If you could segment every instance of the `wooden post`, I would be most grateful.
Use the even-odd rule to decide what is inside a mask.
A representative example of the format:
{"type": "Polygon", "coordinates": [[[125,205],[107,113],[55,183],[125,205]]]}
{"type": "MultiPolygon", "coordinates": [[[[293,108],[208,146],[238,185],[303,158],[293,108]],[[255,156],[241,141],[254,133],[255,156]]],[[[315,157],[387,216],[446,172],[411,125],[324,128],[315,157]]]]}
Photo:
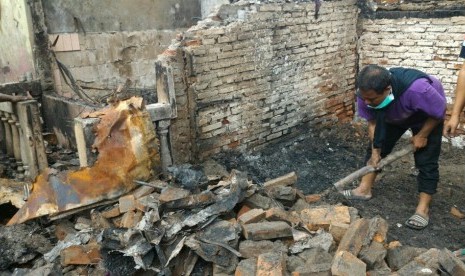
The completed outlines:
{"type": "Polygon", "coordinates": [[[43,138],[42,133],[42,128],[40,120],[40,114],[37,102],[33,101],[35,102],[29,105],[29,108],[31,116],[31,120],[34,142],[35,140],[35,147],[36,151],[39,170],[42,170],[48,167],[47,157],[45,153],[45,147],[43,138]]]}
{"type": "Polygon", "coordinates": [[[10,126],[8,122],[9,118],[9,113],[6,112],[2,112],[2,120],[4,127],[5,131],[6,151],[7,156],[9,157],[13,156],[13,146],[11,130],[10,126]]]}
{"type": "Polygon", "coordinates": [[[23,177],[21,180],[22,181],[25,179],[30,179],[29,164],[28,155],[27,157],[26,150],[26,142],[24,134],[21,128],[20,123],[18,127],[19,128],[20,140],[20,144],[21,156],[23,172],[22,171],[23,177]]]}
{"type": "Polygon", "coordinates": [[[17,148],[19,149],[18,139],[17,134],[14,130],[14,126],[12,118],[12,113],[7,113],[7,123],[10,134],[10,139],[11,147],[10,145],[9,163],[10,167],[15,171],[17,166],[16,162],[17,152],[17,148]]]}
{"type": "Polygon", "coordinates": [[[24,181],[24,176],[23,172],[24,172],[21,153],[21,146],[19,129],[19,125],[20,125],[17,119],[17,116],[13,113],[12,113],[9,121],[11,125],[13,139],[14,151],[14,156],[16,163],[16,179],[20,181],[24,181]]]}
{"type": "Polygon", "coordinates": [[[169,142],[168,137],[169,128],[170,124],[171,123],[169,119],[167,120],[162,120],[158,121],[157,130],[158,135],[160,140],[160,152],[162,167],[163,174],[167,174],[168,172],[168,167],[172,164],[172,160],[169,142]]]}
{"type": "Polygon", "coordinates": [[[81,118],[75,118],[74,123],[74,129],[76,142],[77,146],[78,154],[80,165],[81,168],[86,167],[88,166],[87,151],[87,147],[86,143],[85,138],[82,122],[79,120],[77,120],[81,118]]]}
{"type": "MultiPolygon", "coordinates": [[[[0,123],[0,155],[3,155],[1,154],[6,153],[6,144],[5,137],[6,139],[3,123],[0,123]]],[[[1,120],[2,114],[1,114],[2,112],[0,110],[0,122],[1,120]]]]}
{"type": "Polygon", "coordinates": [[[45,149],[40,121],[40,116],[37,102],[33,100],[19,102],[16,106],[16,110],[20,127],[21,145],[24,156],[23,161],[27,166],[28,178],[34,179],[39,173],[42,170],[48,166],[47,158],[45,153],[45,149]]]}
{"type": "Polygon", "coordinates": [[[7,155],[6,132],[4,125],[2,121],[3,116],[3,112],[1,110],[0,113],[0,163],[4,163],[5,159],[7,155]]]}
{"type": "Polygon", "coordinates": [[[28,102],[21,102],[17,104],[17,111],[18,119],[20,123],[22,137],[21,140],[21,147],[24,154],[24,160],[27,160],[25,170],[27,171],[25,177],[33,179],[38,174],[39,168],[38,170],[37,158],[35,150],[35,145],[34,138],[32,132],[29,113],[28,110],[28,102]]]}
{"type": "Polygon", "coordinates": [[[94,135],[93,130],[94,126],[101,120],[98,118],[87,118],[83,119],[83,118],[78,117],[74,119],[74,123],[75,139],[77,147],[79,160],[80,162],[80,167],[86,167],[91,166],[95,163],[96,159],[92,154],[91,147],[93,143],[95,138],[95,133],[94,135]]]}
{"type": "MultiPolygon", "coordinates": [[[[156,122],[157,124],[157,131],[160,141],[160,151],[163,174],[167,174],[167,167],[173,164],[171,152],[169,134],[169,128],[171,124],[170,120],[177,117],[176,98],[174,84],[174,80],[173,69],[169,66],[160,62],[156,62],[155,65],[156,82],[157,92],[158,104],[169,104],[169,112],[164,112],[163,115],[167,118],[163,118],[156,122]]],[[[153,117],[152,115],[152,121],[155,121],[153,117]]]]}
{"type": "Polygon", "coordinates": [[[8,122],[10,125],[12,135],[13,147],[13,155],[16,160],[20,159],[20,152],[19,135],[18,130],[16,124],[16,118],[14,114],[10,114],[8,121],[8,122]]]}
{"type": "Polygon", "coordinates": [[[166,103],[170,104],[171,108],[171,118],[177,117],[176,100],[175,95],[174,82],[173,71],[171,67],[166,65],[161,64],[160,62],[156,62],[155,66],[156,82],[158,103],[166,103]]]}

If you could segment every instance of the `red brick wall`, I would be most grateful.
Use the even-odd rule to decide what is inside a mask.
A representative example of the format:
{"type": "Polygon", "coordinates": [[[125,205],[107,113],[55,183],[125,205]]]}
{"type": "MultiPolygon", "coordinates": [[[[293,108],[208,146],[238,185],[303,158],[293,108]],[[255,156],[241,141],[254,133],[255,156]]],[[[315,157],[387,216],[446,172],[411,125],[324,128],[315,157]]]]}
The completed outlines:
{"type": "Polygon", "coordinates": [[[191,28],[159,58],[165,65],[173,68],[175,82],[178,117],[173,121],[172,140],[177,162],[183,162],[193,158],[203,158],[226,149],[254,149],[286,136],[302,128],[308,128],[351,120],[353,113],[353,96],[356,61],[356,26],[358,11],[355,0],[324,1],[316,20],[314,2],[234,5],[223,5],[216,15],[191,28]]]}

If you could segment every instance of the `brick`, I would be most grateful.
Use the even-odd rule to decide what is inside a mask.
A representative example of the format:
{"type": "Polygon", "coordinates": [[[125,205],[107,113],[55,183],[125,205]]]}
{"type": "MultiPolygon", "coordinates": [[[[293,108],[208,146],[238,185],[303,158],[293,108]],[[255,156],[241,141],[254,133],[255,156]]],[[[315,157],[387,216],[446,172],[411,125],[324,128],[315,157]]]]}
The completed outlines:
{"type": "Polygon", "coordinates": [[[367,275],[372,276],[382,276],[395,275],[385,261],[384,261],[380,264],[379,264],[372,270],[367,271],[367,275]]]}
{"type": "Polygon", "coordinates": [[[443,249],[440,254],[439,258],[439,262],[444,270],[445,270],[451,275],[461,275],[461,276],[465,275],[465,264],[451,252],[447,249],[443,249]]]}
{"type": "Polygon", "coordinates": [[[233,264],[228,267],[224,267],[217,264],[213,263],[212,267],[213,267],[212,271],[212,275],[219,276],[229,276],[235,273],[235,269],[237,266],[239,261],[236,257],[234,260],[235,260],[233,264]]]}
{"type": "Polygon", "coordinates": [[[370,246],[364,249],[359,253],[359,258],[367,265],[367,269],[373,269],[382,264],[387,253],[387,250],[385,249],[383,244],[379,242],[373,241],[370,245],[370,246]]]}
{"type": "Polygon", "coordinates": [[[245,204],[244,203],[240,209],[237,214],[237,218],[238,218],[243,214],[251,210],[253,208],[251,208],[247,205],[245,204]]]}
{"type": "Polygon", "coordinates": [[[72,265],[83,265],[96,264],[101,261],[100,249],[100,245],[96,244],[89,244],[87,245],[73,245],[66,248],[61,251],[60,255],[61,259],[61,263],[63,266],[72,265]]]}
{"type": "Polygon", "coordinates": [[[346,223],[350,223],[351,218],[349,210],[347,206],[331,206],[327,207],[322,207],[305,209],[300,212],[302,220],[307,226],[311,230],[316,230],[322,228],[328,231],[331,222],[346,223]]]}
{"type": "Polygon", "coordinates": [[[340,242],[347,231],[349,227],[349,224],[336,222],[331,222],[330,226],[329,227],[329,233],[333,236],[334,240],[338,243],[340,242]]]}
{"type": "Polygon", "coordinates": [[[269,188],[279,186],[287,186],[295,184],[297,180],[297,174],[294,172],[292,172],[287,174],[271,180],[265,182],[263,185],[265,188],[269,188]]]}
{"type": "Polygon", "coordinates": [[[78,217],[76,220],[74,227],[74,228],[78,230],[82,230],[91,228],[92,222],[91,220],[83,217],[78,217]]]}
{"type": "Polygon", "coordinates": [[[279,221],[275,222],[266,222],[247,224],[242,226],[243,230],[243,234],[246,239],[251,240],[256,240],[254,241],[262,240],[287,237],[292,237],[292,229],[287,223],[279,221]]]}
{"type": "Polygon", "coordinates": [[[214,202],[216,197],[215,196],[212,192],[208,191],[204,191],[204,192],[196,194],[186,196],[186,197],[170,201],[169,202],[165,202],[163,206],[167,209],[192,209],[202,207],[214,202]]]}
{"type": "Polygon", "coordinates": [[[274,12],[282,11],[283,7],[281,4],[264,4],[259,6],[258,7],[258,8],[261,13],[273,11],[274,12]]]}
{"type": "Polygon", "coordinates": [[[310,272],[310,273],[303,271],[294,271],[290,274],[293,276],[331,276],[331,271],[319,272],[310,272]]]}
{"type": "Polygon", "coordinates": [[[259,255],[257,259],[257,275],[278,276],[285,275],[286,271],[286,263],[285,259],[283,255],[279,253],[270,252],[259,255]]]}
{"type": "Polygon", "coordinates": [[[350,225],[348,230],[343,237],[340,242],[337,251],[345,251],[349,252],[355,256],[357,256],[365,242],[365,240],[368,230],[368,220],[362,218],[355,221],[350,225]]]}
{"type": "Polygon", "coordinates": [[[174,200],[183,198],[191,194],[190,193],[190,192],[184,189],[172,187],[168,187],[162,191],[160,195],[159,200],[161,203],[173,201],[174,200]]]}
{"type": "Polygon", "coordinates": [[[55,228],[55,236],[56,236],[58,240],[64,240],[68,234],[74,234],[78,232],[74,229],[74,225],[71,222],[67,221],[63,221],[59,223],[58,223],[55,228]]]}
{"type": "Polygon", "coordinates": [[[287,260],[287,264],[286,264],[288,271],[293,272],[291,271],[296,271],[299,267],[303,267],[305,264],[305,260],[297,255],[292,254],[288,256],[287,260]]]}
{"type": "Polygon", "coordinates": [[[402,244],[398,241],[392,241],[388,243],[387,247],[388,249],[392,249],[402,246],[402,244]]]}
{"type": "Polygon", "coordinates": [[[91,270],[92,272],[92,274],[97,275],[103,275],[104,273],[105,272],[100,269],[100,274],[97,272],[99,269],[93,269],[89,267],[81,266],[79,266],[74,269],[68,272],[67,273],[67,274],[74,275],[89,275],[91,270]]]}
{"type": "Polygon", "coordinates": [[[119,198],[119,207],[120,213],[124,213],[126,212],[135,210],[135,199],[134,195],[130,194],[132,195],[127,195],[119,198]]]}
{"type": "Polygon", "coordinates": [[[120,217],[112,218],[111,220],[116,227],[121,227],[121,221],[123,220],[123,216],[118,216],[120,217]]]}
{"type": "Polygon", "coordinates": [[[262,254],[270,252],[282,252],[286,254],[288,250],[287,246],[282,243],[282,241],[278,240],[274,242],[266,240],[259,241],[245,240],[239,243],[239,251],[243,258],[255,258],[262,254]]]}
{"type": "Polygon", "coordinates": [[[245,259],[239,262],[238,266],[236,268],[234,276],[243,276],[256,275],[257,265],[257,259],[255,258],[247,258],[249,259],[245,259]]]}
{"type": "Polygon", "coordinates": [[[111,228],[113,224],[98,211],[94,210],[92,210],[91,213],[91,224],[93,229],[104,229],[111,228]]]}
{"type": "Polygon", "coordinates": [[[334,242],[332,235],[325,231],[318,231],[316,235],[314,236],[309,236],[296,242],[290,246],[289,251],[294,254],[299,253],[307,249],[319,247],[323,249],[327,252],[328,252],[334,242]]]}
{"type": "Polygon", "coordinates": [[[355,256],[349,252],[345,251],[339,251],[335,254],[331,269],[332,275],[339,276],[366,276],[366,264],[360,260],[355,256]]]}
{"type": "Polygon", "coordinates": [[[103,217],[106,218],[113,218],[119,216],[121,213],[119,207],[119,205],[116,205],[111,208],[103,211],[101,212],[103,217]]]}
{"type": "Polygon", "coordinates": [[[428,275],[428,274],[432,275],[436,272],[439,267],[439,261],[440,249],[432,248],[418,256],[398,270],[397,273],[400,275],[428,275]]]}
{"type": "Polygon", "coordinates": [[[388,249],[386,259],[388,264],[390,268],[394,270],[398,270],[416,257],[427,251],[427,250],[423,248],[419,248],[408,246],[396,246],[398,247],[390,248],[388,249]]]}
{"type": "Polygon", "coordinates": [[[287,203],[291,204],[294,203],[297,195],[297,191],[295,188],[286,186],[276,186],[278,187],[273,187],[269,189],[269,194],[274,198],[283,202],[284,204],[287,203]]]}
{"type": "Polygon", "coordinates": [[[306,195],[305,197],[305,201],[310,204],[313,203],[317,202],[321,200],[321,195],[317,194],[313,194],[309,195],[306,195]]]}
{"type": "Polygon", "coordinates": [[[136,210],[138,210],[142,212],[144,212],[144,213],[149,211],[149,207],[141,202],[140,200],[136,200],[136,210]]]}
{"type": "Polygon", "coordinates": [[[253,208],[257,208],[264,209],[264,210],[268,209],[272,206],[276,206],[275,205],[272,199],[268,197],[263,196],[257,193],[255,193],[255,194],[247,198],[244,202],[244,203],[253,208]]]}
{"type": "Polygon", "coordinates": [[[127,228],[133,228],[139,223],[142,218],[142,212],[140,211],[127,211],[123,216],[121,220],[120,227],[127,228]]]}
{"type": "Polygon", "coordinates": [[[264,210],[262,209],[252,209],[238,217],[238,222],[242,224],[246,224],[259,222],[260,221],[265,218],[266,214],[264,210]]]}
{"type": "Polygon", "coordinates": [[[311,208],[311,206],[304,200],[300,199],[299,198],[293,206],[292,206],[291,210],[292,210],[299,214],[304,210],[311,208]]]}
{"type": "Polygon", "coordinates": [[[302,275],[312,275],[317,273],[328,274],[331,269],[333,258],[333,256],[320,247],[316,247],[305,251],[297,255],[306,262],[301,266],[296,268],[294,272],[298,272],[302,275]]]}
{"type": "Polygon", "coordinates": [[[386,239],[388,228],[389,227],[387,221],[382,218],[378,216],[374,217],[375,218],[370,219],[369,224],[368,236],[372,238],[371,239],[380,243],[385,243],[386,239]]]}
{"type": "Polygon", "coordinates": [[[150,194],[154,192],[155,190],[155,188],[154,187],[146,186],[142,186],[135,190],[132,194],[133,195],[135,199],[137,199],[150,194]]]}
{"type": "Polygon", "coordinates": [[[159,194],[157,193],[151,193],[153,194],[146,195],[142,197],[137,199],[135,203],[136,207],[136,209],[145,212],[149,211],[150,209],[157,210],[158,210],[159,204],[159,194]]]}
{"type": "Polygon", "coordinates": [[[268,209],[266,212],[266,219],[270,221],[285,221],[292,225],[294,225],[298,224],[302,221],[296,212],[289,212],[283,209],[278,207],[273,207],[275,208],[268,209]]]}

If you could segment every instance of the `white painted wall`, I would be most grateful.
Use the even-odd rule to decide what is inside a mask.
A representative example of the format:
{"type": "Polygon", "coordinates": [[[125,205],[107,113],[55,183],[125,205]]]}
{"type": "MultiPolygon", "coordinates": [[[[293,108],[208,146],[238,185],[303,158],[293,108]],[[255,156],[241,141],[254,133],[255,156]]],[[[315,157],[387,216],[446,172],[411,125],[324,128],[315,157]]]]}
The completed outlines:
{"type": "Polygon", "coordinates": [[[228,4],[229,2],[229,0],[200,0],[201,5],[201,9],[202,19],[204,19],[219,5],[224,4],[228,4]]]}
{"type": "Polygon", "coordinates": [[[22,80],[34,73],[32,46],[31,40],[32,32],[29,9],[26,4],[26,0],[0,0],[0,83],[6,83],[17,82],[22,80]]]}

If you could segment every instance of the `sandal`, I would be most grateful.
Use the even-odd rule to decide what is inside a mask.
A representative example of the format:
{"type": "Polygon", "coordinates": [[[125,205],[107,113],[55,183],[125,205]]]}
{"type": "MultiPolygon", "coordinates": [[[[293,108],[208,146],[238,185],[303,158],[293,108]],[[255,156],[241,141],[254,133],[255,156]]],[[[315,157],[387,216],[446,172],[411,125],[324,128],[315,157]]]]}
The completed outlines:
{"type": "Polygon", "coordinates": [[[372,196],[366,195],[357,195],[353,194],[353,190],[345,190],[340,193],[344,196],[344,197],[350,200],[360,200],[365,201],[370,200],[372,196]]]}
{"type": "Polygon", "coordinates": [[[429,222],[429,218],[427,217],[422,216],[416,213],[410,217],[405,223],[405,226],[409,227],[409,228],[417,230],[421,230],[428,226],[429,222]]]}

